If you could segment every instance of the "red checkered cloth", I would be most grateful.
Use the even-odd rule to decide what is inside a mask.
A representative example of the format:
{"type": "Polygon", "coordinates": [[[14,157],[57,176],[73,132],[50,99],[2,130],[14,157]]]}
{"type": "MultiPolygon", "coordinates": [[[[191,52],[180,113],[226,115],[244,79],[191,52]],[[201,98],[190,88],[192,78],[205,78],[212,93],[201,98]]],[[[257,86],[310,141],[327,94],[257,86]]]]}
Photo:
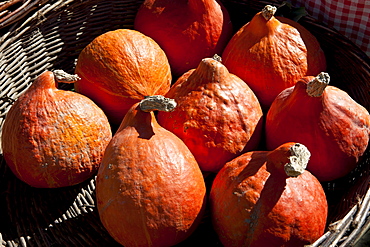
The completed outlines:
{"type": "Polygon", "coordinates": [[[288,0],[294,7],[304,7],[309,14],[316,19],[329,26],[334,28],[352,41],[359,47],[370,57],[370,0],[288,0]]]}

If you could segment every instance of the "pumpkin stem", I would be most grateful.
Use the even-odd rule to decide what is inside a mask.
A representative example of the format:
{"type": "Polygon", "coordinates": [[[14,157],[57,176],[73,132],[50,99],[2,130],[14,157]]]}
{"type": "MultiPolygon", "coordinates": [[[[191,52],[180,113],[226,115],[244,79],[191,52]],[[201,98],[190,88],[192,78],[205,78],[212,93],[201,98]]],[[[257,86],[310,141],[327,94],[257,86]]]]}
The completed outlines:
{"type": "Polygon", "coordinates": [[[310,153],[306,146],[303,145],[303,144],[297,143],[293,145],[292,145],[289,150],[292,156],[288,157],[289,161],[289,162],[284,165],[284,169],[287,176],[292,177],[296,177],[303,173],[305,170],[311,154],[310,153]]]}
{"type": "Polygon", "coordinates": [[[149,112],[157,110],[161,111],[170,112],[174,110],[176,108],[177,104],[174,99],[167,98],[161,95],[155,95],[153,96],[146,96],[139,104],[140,109],[145,112],[149,112]]]}
{"type": "Polygon", "coordinates": [[[272,17],[276,13],[277,9],[275,6],[267,5],[263,8],[262,12],[262,16],[267,20],[265,21],[269,21],[272,17]]]}
{"type": "Polygon", "coordinates": [[[222,61],[222,57],[217,54],[216,53],[213,57],[213,59],[221,63],[222,61]]]}
{"type": "Polygon", "coordinates": [[[328,85],[330,80],[330,77],[328,73],[322,72],[312,80],[309,82],[308,82],[306,91],[309,96],[314,97],[321,97],[325,89],[328,85]]]}
{"type": "Polygon", "coordinates": [[[62,70],[54,70],[53,72],[55,79],[58,83],[74,83],[79,80],[81,79],[77,74],[73,75],[69,74],[66,72],[62,70]]]}

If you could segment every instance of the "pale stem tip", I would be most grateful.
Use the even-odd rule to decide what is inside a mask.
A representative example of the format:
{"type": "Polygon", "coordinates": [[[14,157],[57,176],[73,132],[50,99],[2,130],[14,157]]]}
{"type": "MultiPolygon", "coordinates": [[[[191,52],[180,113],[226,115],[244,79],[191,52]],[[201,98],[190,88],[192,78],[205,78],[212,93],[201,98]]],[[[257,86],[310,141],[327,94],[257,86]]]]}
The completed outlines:
{"type": "Polygon", "coordinates": [[[62,70],[54,70],[53,72],[55,79],[58,83],[74,83],[79,80],[81,79],[77,74],[71,75],[73,74],[68,74],[68,73],[62,70]]]}
{"type": "Polygon", "coordinates": [[[290,149],[291,155],[289,158],[289,162],[285,164],[284,169],[288,177],[296,177],[302,174],[305,170],[307,166],[309,159],[311,155],[307,147],[302,144],[298,143],[295,143],[290,149]]]}
{"type": "Polygon", "coordinates": [[[157,110],[161,111],[170,112],[174,110],[176,108],[177,104],[175,100],[173,99],[167,98],[161,95],[155,95],[151,96],[146,96],[139,104],[140,109],[145,112],[149,112],[157,110]]]}
{"type": "Polygon", "coordinates": [[[329,84],[330,80],[330,78],[329,74],[325,72],[322,72],[312,80],[309,82],[308,82],[306,91],[309,96],[314,97],[321,97],[325,89],[329,84]]]}
{"type": "Polygon", "coordinates": [[[275,14],[277,10],[277,8],[275,6],[267,5],[263,8],[262,13],[262,15],[266,20],[267,21],[271,19],[275,14]]]}

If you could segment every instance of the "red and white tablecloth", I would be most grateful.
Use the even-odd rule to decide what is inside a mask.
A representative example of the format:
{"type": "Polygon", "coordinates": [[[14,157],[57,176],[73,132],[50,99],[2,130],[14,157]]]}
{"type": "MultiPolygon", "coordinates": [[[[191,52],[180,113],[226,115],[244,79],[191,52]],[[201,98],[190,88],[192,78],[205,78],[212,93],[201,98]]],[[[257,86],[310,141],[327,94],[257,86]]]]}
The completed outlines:
{"type": "Polygon", "coordinates": [[[325,24],[334,28],[347,37],[365,52],[370,58],[370,0],[288,0],[294,7],[305,7],[306,11],[313,17],[325,24]]]}

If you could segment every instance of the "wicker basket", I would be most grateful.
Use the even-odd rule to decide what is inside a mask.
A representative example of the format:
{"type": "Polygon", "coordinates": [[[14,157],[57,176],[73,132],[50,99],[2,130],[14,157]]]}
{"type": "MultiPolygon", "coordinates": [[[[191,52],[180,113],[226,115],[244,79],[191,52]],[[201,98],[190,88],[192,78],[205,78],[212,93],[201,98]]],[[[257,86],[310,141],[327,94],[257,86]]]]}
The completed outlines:
{"type": "MultiPolygon", "coordinates": [[[[79,53],[93,38],[107,31],[122,28],[133,28],[133,21],[136,12],[142,1],[125,0],[109,1],[54,0],[52,1],[38,1],[37,7],[27,8],[12,24],[0,29],[0,99],[0,128],[11,105],[42,71],[60,69],[73,73],[76,59],[79,53]]],[[[1,156],[0,175],[0,246],[119,246],[109,235],[101,224],[94,203],[94,179],[73,187],[57,189],[34,189],[19,180],[11,173],[1,156]]],[[[346,177],[323,184],[330,205],[327,232],[312,246],[352,246],[370,227],[369,211],[370,207],[369,172],[369,151],[367,151],[365,157],[354,171],[346,177]]],[[[306,16],[299,21],[318,38],[327,57],[328,63],[328,71],[331,77],[331,84],[348,92],[358,102],[370,110],[370,59],[356,46],[336,31],[306,16]]],[[[282,1],[223,0],[224,5],[228,8],[236,30],[247,21],[267,4],[280,6],[282,1]]],[[[208,211],[205,216],[202,223],[190,238],[177,246],[221,246],[211,224],[208,211]]],[[[212,176],[205,182],[210,185],[212,176]]]]}

